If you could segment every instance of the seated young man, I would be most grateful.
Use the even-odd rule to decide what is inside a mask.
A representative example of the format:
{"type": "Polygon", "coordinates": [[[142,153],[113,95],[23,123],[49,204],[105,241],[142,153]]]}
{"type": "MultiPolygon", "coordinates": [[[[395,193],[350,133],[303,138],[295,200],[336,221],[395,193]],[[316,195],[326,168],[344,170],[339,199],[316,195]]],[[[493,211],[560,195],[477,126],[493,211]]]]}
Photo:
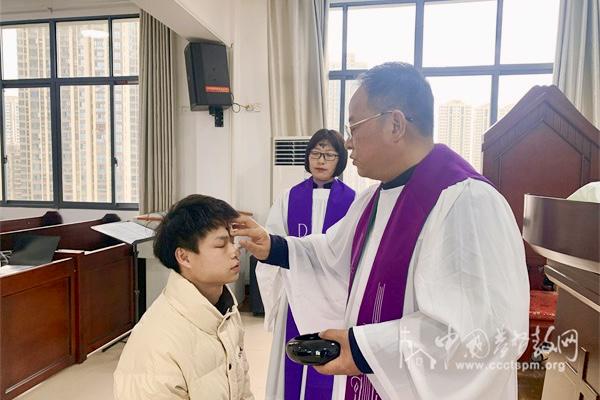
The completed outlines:
{"type": "Polygon", "coordinates": [[[136,325],[124,349],[114,375],[114,398],[121,400],[201,399],[222,400],[253,399],[250,389],[247,361],[243,349],[243,329],[235,298],[225,284],[237,280],[239,276],[239,251],[228,231],[229,223],[239,214],[224,201],[201,195],[191,195],[172,206],[158,228],[154,244],[154,255],[171,271],[165,288],[136,325]]]}

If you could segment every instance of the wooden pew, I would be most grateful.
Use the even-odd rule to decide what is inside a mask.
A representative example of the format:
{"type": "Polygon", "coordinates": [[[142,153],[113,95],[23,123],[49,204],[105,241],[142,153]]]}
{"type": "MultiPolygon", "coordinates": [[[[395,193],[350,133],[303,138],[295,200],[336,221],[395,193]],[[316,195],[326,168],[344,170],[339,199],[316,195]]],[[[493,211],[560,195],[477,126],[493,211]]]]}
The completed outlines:
{"type": "MultiPolygon", "coordinates": [[[[593,125],[575,108],[558,88],[553,86],[535,86],[520,100],[508,114],[494,125],[484,134],[483,151],[483,175],[489,179],[505,197],[514,213],[519,227],[522,228],[524,195],[528,193],[538,195],[565,198],[587,183],[600,180],[600,131],[593,125]]],[[[545,259],[526,245],[527,264],[531,274],[544,267],[545,259]]],[[[541,289],[539,279],[532,275],[532,288],[541,289]]]]}
{"type": "Polygon", "coordinates": [[[525,197],[524,212],[523,237],[540,256],[547,258],[545,269],[548,276],[558,288],[558,298],[555,326],[549,341],[555,346],[550,353],[542,397],[543,400],[597,400],[600,396],[600,244],[600,204],[529,195],[525,197]],[[558,367],[560,362],[565,367],[562,371],[558,367]],[[572,343],[567,339],[575,339],[572,343]]]}
{"type": "Polygon", "coordinates": [[[76,273],[74,259],[68,258],[54,261],[48,264],[9,275],[0,275],[0,400],[12,399],[61,370],[75,363],[76,359],[77,312],[76,307],[76,273]]]}
{"type": "Polygon", "coordinates": [[[92,226],[111,222],[115,222],[120,220],[116,214],[107,214],[103,218],[95,220],[42,227],[0,233],[0,250],[8,250],[12,249],[15,236],[21,234],[28,234],[50,236],[60,236],[59,249],[85,250],[89,251],[98,249],[100,247],[110,246],[116,244],[121,244],[116,240],[91,229],[92,226]]]}
{"type": "MultiPolygon", "coordinates": [[[[10,232],[0,233],[0,246],[2,250],[12,249],[15,236],[19,234],[28,234],[52,236],[60,236],[59,249],[56,257],[72,259],[74,276],[75,301],[74,306],[76,321],[76,332],[74,360],[79,363],[84,361],[88,354],[130,330],[134,324],[134,281],[132,247],[91,229],[92,226],[118,221],[118,216],[109,213],[104,218],[97,220],[10,232]]],[[[13,323],[3,317],[3,323],[13,323]]],[[[13,351],[9,347],[6,351],[13,351]]]]}
{"type": "MultiPolygon", "coordinates": [[[[545,196],[565,198],[582,186],[592,181],[600,180],[600,131],[595,127],[576,109],[556,86],[536,86],[529,91],[513,108],[508,114],[494,125],[484,134],[483,151],[483,173],[507,200],[514,214],[519,227],[523,228],[523,207],[524,195],[528,193],[545,196]]],[[[530,306],[530,325],[548,328],[554,323],[556,292],[548,291],[544,284],[544,259],[525,242],[527,265],[532,292],[530,306]]],[[[530,344],[520,360],[528,361],[533,351],[530,344]]]]}
{"type": "Polygon", "coordinates": [[[56,211],[48,211],[43,215],[39,217],[25,218],[20,219],[4,220],[0,220],[0,233],[33,228],[55,225],[62,224],[63,222],[62,216],[56,211]]]}

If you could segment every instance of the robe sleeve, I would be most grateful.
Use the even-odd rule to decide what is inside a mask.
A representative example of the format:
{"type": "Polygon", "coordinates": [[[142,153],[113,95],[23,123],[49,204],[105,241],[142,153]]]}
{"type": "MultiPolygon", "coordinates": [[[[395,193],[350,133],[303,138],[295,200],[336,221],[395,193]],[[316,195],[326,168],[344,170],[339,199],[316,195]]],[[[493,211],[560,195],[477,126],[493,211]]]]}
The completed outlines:
{"type": "Polygon", "coordinates": [[[525,349],[528,332],[529,286],[522,239],[510,207],[499,193],[489,185],[475,180],[468,180],[454,199],[440,197],[425,226],[414,253],[414,284],[417,310],[397,320],[353,327],[355,338],[374,375],[368,375],[376,387],[388,395],[382,398],[398,399],[409,393],[414,397],[424,399],[493,399],[516,398],[516,361],[525,349]]]}
{"type": "Polygon", "coordinates": [[[350,270],[350,256],[353,237],[358,220],[371,197],[377,188],[377,185],[373,185],[358,196],[352,204],[345,217],[329,228],[326,234],[313,234],[301,238],[293,237],[286,237],[289,251],[289,269],[284,283],[289,302],[298,329],[301,334],[318,332],[330,328],[340,328],[344,326],[344,317],[348,293],[350,270]]]}
{"type": "MultiPolygon", "coordinates": [[[[263,304],[265,313],[265,326],[266,330],[272,332],[274,328],[274,324],[277,317],[279,306],[283,293],[283,278],[282,274],[288,271],[280,271],[281,268],[260,262],[258,262],[256,268],[256,275],[263,304]]],[[[287,207],[289,195],[289,190],[275,201],[270,210],[267,219],[265,227],[269,233],[281,236],[287,236],[287,207]]]]}

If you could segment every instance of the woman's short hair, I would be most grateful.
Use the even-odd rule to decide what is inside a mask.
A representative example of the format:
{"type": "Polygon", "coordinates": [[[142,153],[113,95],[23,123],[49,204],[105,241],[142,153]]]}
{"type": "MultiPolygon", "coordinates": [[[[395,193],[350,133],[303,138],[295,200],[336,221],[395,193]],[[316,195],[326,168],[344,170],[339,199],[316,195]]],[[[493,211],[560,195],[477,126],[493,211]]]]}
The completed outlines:
{"type": "Polygon", "coordinates": [[[348,153],[344,145],[344,138],[337,130],[321,129],[313,134],[307,146],[305,154],[305,170],[310,174],[309,154],[317,145],[320,141],[328,141],[339,155],[338,162],[334,174],[335,177],[341,175],[345,169],[347,164],[348,153]]]}

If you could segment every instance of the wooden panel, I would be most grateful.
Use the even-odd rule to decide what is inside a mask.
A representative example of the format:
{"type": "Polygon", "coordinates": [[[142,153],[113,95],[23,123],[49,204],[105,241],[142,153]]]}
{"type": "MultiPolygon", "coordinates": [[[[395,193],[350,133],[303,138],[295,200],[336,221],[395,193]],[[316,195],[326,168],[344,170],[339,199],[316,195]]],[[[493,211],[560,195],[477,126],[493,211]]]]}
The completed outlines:
{"type": "Polygon", "coordinates": [[[506,193],[505,196],[512,208],[520,228],[522,228],[523,210],[523,198],[526,193],[555,197],[565,198],[580,187],[582,156],[560,137],[553,134],[547,125],[542,123],[534,128],[516,144],[505,151],[501,156],[496,159],[499,179],[497,187],[501,193],[506,193]],[[544,162],[531,162],[533,149],[535,149],[535,158],[544,162]]]}
{"type": "Polygon", "coordinates": [[[116,240],[92,229],[91,226],[99,225],[105,223],[118,221],[119,217],[114,214],[108,214],[101,219],[89,221],[47,227],[43,227],[17,231],[0,233],[0,246],[2,250],[9,250],[13,248],[14,236],[22,233],[50,236],[60,236],[59,248],[64,249],[89,250],[89,251],[121,243],[116,240]]]}
{"type": "Polygon", "coordinates": [[[0,221],[0,232],[7,232],[20,230],[41,227],[42,225],[42,216],[38,217],[35,217],[23,219],[9,220],[0,221]]]}
{"type": "Polygon", "coordinates": [[[47,211],[43,216],[37,217],[27,218],[8,220],[0,220],[0,232],[7,232],[33,228],[40,227],[62,224],[62,217],[58,212],[54,211],[47,211]]]}
{"type": "MultiPolygon", "coordinates": [[[[559,292],[555,332],[559,335],[572,329],[577,332],[577,358],[572,362],[566,359],[575,357],[575,345],[571,345],[567,349],[560,352],[553,352],[548,360],[552,363],[562,363],[568,367],[561,372],[558,368],[547,369],[542,398],[544,400],[596,400],[600,390],[600,359],[598,339],[600,332],[600,313],[582,302],[562,287],[560,281],[555,281],[559,286],[559,292]]],[[[553,339],[554,344],[557,340],[555,335],[553,339]]]]}
{"type": "MultiPolygon", "coordinates": [[[[600,131],[587,121],[555,86],[535,87],[528,92],[507,115],[488,130],[484,135],[483,152],[483,175],[492,181],[506,198],[521,228],[522,224],[524,194],[529,193],[538,195],[564,198],[588,182],[600,179],[599,151],[600,141],[600,131]]],[[[527,263],[531,271],[536,271],[538,267],[544,265],[545,260],[526,245],[527,263]]]]}
{"type": "Polygon", "coordinates": [[[59,246],[64,249],[55,252],[55,258],[71,257],[65,270],[57,271],[56,267],[42,266],[13,275],[2,277],[0,284],[0,340],[2,351],[0,355],[1,362],[0,385],[2,392],[2,400],[14,397],[74,362],[83,362],[87,354],[131,329],[134,323],[134,281],[132,247],[92,230],[91,226],[115,221],[111,217],[93,221],[25,230],[0,234],[0,241],[3,249],[11,249],[14,235],[24,233],[62,237],[59,246]]]}
{"type": "Polygon", "coordinates": [[[80,319],[79,326],[80,348],[78,352],[78,362],[85,360],[87,354],[98,348],[132,328],[134,323],[134,285],[132,249],[130,245],[122,244],[77,256],[79,290],[79,309],[80,319]]]}
{"type": "Polygon", "coordinates": [[[539,253],[547,258],[546,273],[558,288],[558,298],[556,311],[555,328],[551,340],[555,350],[551,352],[545,378],[542,400],[597,400],[600,389],[600,359],[598,338],[600,334],[600,279],[599,230],[600,204],[534,196],[525,196],[524,237],[539,253]]]}
{"type": "Polygon", "coordinates": [[[54,262],[47,265],[0,278],[0,398],[4,400],[13,398],[75,362],[76,342],[75,298],[75,270],[73,260],[69,259],[54,262]]]}
{"type": "Polygon", "coordinates": [[[593,267],[586,267],[586,260],[598,263],[600,259],[600,245],[598,241],[600,234],[600,204],[588,202],[581,202],[554,198],[526,195],[525,200],[523,236],[531,245],[538,247],[540,253],[550,259],[570,265],[579,264],[585,269],[590,269],[593,267]],[[581,259],[577,260],[573,257],[581,259]]]}

